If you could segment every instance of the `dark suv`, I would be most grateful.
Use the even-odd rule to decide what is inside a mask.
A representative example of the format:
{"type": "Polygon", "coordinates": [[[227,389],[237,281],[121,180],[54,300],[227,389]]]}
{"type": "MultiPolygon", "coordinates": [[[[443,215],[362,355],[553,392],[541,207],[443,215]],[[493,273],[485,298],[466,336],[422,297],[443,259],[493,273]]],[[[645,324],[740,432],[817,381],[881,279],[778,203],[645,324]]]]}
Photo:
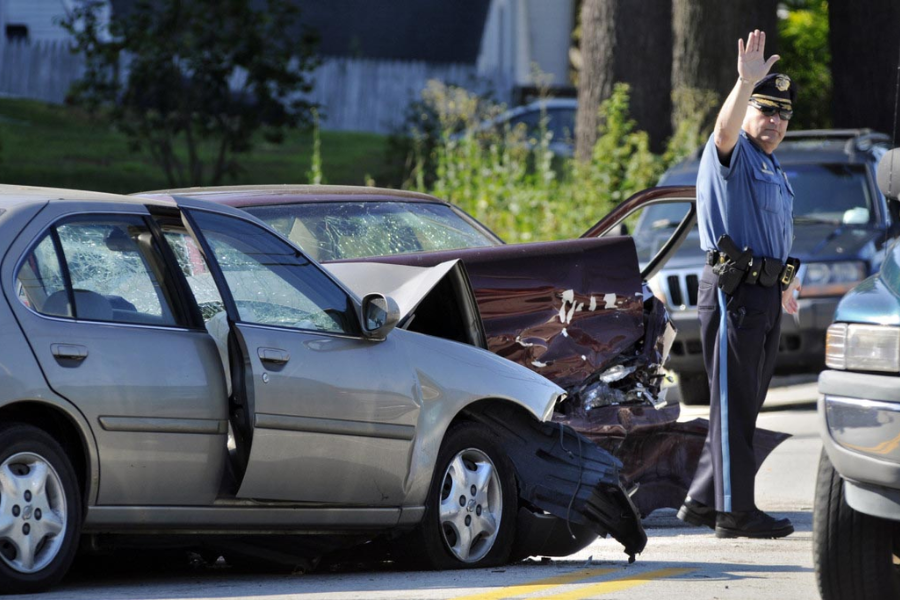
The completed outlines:
{"type": "MultiPolygon", "coordinates": [[[[803,261],[799,273],[802,283],[798,314],[783,318],[777,372],[816,372],[823,367],[825,332],[832,320],[837,302],[846,291],[876,271],[884,259],[887,243],[900,234],[900,221],[896,206],[888,205],[875,182],[876,165],[889,147],[889,137],[866,129],[856,130],[819,130],[788,132],[776,153],[794,188],[794,217],[795,237],[791,254],[803,261]]],[[[670,353],[669,368],[677,373],[682,401],[686,404],[709,404],[709,392],[701,348],[697,304],[697,285],[706,258],[699,245],[699,231],[695,228],[680,250],[649,283],[655,294],[666,302],[678,333],[670,353]]],[[[650,257],[659,240],[664,240],[688,208],[675,205],[658,205],[646,209],[636,224],[634,235],[641,258],[650,257]]],[[[691,157],[667,171],[660,182],[664,185],[695,185],[701,149],[691,157]]]]}

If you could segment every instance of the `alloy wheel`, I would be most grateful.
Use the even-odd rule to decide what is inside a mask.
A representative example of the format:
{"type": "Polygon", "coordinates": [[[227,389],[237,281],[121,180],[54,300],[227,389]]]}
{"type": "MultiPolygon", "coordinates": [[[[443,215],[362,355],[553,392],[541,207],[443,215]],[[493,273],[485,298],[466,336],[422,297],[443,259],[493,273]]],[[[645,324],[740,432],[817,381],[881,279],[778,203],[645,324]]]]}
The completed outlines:
{"type": "Polygon", "coordinates": [[[444,475],[439,508],[441,530],[448,549],[459,560],[466,563],[475,563],[484,558],[492,548],[499,532],[503,503],[501,483],[495,465],[485,453],[475,448],[470,448],[461,451],[451,460],[444,475]]]}
{"type": "Polygon", "coordinates": [[[0,466],[0,560],[17,572],[26,574],[38,572],[45,568],[55,559],[63,544],[67,525],[67,504],[62,481],[53,466],[41,456],[30,452],[21,452],[8,457],[0,466]]]}

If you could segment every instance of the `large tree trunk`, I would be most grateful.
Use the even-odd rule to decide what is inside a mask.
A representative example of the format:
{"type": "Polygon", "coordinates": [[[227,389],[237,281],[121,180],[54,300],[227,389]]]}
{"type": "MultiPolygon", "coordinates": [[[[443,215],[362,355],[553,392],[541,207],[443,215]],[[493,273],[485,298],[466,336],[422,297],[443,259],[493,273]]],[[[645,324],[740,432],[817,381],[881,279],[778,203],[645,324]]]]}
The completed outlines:
{"type": "MultiPolygon", "coordinates": [[[[833,98],[833,122],[835,127],[846,128],[868,127],[893,135],[896,140],[900,134],[895,128],[897,78],[900,59],[900,4],[895,0],[829,0],[830,43],[832,58],[833,98]]],[[[797,103],[802,110],[802,89],[799,89],[801,100],[797,103]]]]}
{"type": "Polygon", "coordinates": [[[653,152],[662,152],[667,139],[672,133],[670,116],[672,109],[671,85],[673,36],[671,0],[619,0],[615,64],[614,69],[615,81],[628,83],[631,88],[629,110],[639,129],[648,132],[653,152]]]}
{"type": "MultiPolygon", "coordinates": [[[[777,52],[777,0],[673,0],[674,53],[672,71],[672,89],[677,90],[682,88],[714,91],[722,101],[737,80],[737,42],[740,37],[746,39],[749,32],[757,28],[766,33],[766,57],[777,52]]],[[[776,64],[774,69],[783,68],[789,73],[789,65],[776,64]]]]}
{"type": "Polygon", "coordinates": [[[602,101],[611,95],[614,82],[614,62],[616,47],[617,0],[584,0],[581,13],[581,46],[582,68],[579,75],[578,90],[578,99],[579,107],[577,115],[575,136],[576,146],[576,156],[579,160],[586,161],[590,160],[592,148],[597,138],[598,109],[602,101]]]}

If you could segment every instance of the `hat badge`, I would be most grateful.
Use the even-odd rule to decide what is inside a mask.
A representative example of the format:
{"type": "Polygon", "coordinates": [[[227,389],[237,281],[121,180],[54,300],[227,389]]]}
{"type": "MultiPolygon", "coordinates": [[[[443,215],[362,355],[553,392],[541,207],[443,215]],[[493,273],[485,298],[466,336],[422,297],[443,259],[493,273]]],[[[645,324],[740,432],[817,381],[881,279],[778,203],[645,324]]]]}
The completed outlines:
{"type": "Polygon", "coordinates": [[[787,90],[790,86],[790,79],[783,75],[778,75],[775,80],[775,85],[778,90],[783,92],[787,90]]]}

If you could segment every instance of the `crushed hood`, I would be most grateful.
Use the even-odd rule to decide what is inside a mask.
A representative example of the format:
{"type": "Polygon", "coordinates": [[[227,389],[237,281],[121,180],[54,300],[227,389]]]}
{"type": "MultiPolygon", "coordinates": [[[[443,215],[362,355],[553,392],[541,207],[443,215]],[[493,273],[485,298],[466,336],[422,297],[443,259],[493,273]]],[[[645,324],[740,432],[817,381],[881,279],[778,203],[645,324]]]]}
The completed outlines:
{"type": "Polygon", "coordinates": [[[326,269],[360,298],[370,293],[380,293],[395,299],[400,309],[400,327],[466,343],[483,348],[487,347],[483,325],[465,268],[460,260],[448,260],[429,267],[425,267],[367,262],[343,262],[322,264],[326,269]]]}

